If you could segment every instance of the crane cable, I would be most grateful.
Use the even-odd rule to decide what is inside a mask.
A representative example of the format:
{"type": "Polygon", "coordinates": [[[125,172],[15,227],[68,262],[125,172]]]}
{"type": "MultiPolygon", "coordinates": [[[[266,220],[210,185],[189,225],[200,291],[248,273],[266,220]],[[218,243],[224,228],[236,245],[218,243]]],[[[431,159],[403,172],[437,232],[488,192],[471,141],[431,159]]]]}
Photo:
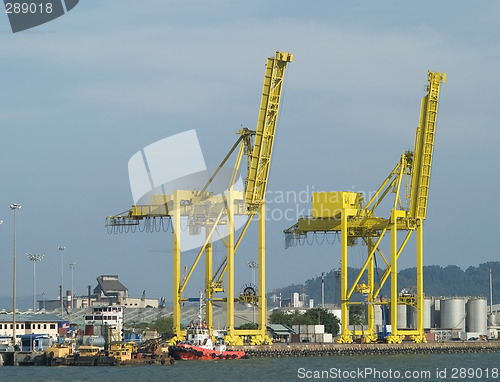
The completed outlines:
{"type": "Polygon", "coordinates": [[[321,242],[321,244],[318,239],[317,234],[318,233],[314,232],[314,235],[316,239],[316,243],[319,245],[322,245],[324,242],[326,238],[326,233],[324,233],[322,237],[324,239],[321,242]]]}

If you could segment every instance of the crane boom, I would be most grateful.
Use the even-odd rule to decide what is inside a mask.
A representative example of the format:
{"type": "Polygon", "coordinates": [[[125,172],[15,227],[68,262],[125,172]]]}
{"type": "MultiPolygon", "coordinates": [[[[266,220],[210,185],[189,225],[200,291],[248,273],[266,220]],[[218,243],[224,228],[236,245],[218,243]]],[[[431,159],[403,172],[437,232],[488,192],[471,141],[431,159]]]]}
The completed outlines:
{"type": "Polygon", "coordinates": [[[428,71],[428,92],[422,99],[419,125],[416,132],[415,146],[413,156],[413,161],[411,169],[410,200],[410,211],[409,215],[414,218],[425,219],[426,215],[432,158],[433,152],[439,93],[440,89],[440,84],[446,82],[446,74],[442,74],[436,71],[434,72],[428,71]]]}
{"type": "Polygon", "coordinates": [[[248,210],[255,213],[259,207],[264,201],[275,132],[286,65],[293,60],[293,54],[281,52],[277,51],[275,57],[268,58],[257,125],[255,135],[253,148],[250,157],[250,167],[247,176],[246,201],[248,210]]]}

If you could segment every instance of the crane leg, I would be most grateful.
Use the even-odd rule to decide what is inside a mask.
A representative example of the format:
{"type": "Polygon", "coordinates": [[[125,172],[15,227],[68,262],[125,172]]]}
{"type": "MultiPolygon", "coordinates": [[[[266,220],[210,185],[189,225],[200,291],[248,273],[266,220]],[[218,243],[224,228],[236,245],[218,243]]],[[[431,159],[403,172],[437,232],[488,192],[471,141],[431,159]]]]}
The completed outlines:
{"type": "Polygon", "coordinates": [[[352,338],[351,333],[348,329],[348,310],[347,287],[347,249],[348,245],[347,240],[348,240],[347,233],[347,215],[346,210],[342,211],[341,224],[341,334],[338,340],[339,343],[352,343],[352,338]]]}
{"type": "Polygon", "coordinates": [[[417,221],[417,290],[417,329],[419,333],[416,335],[412,336],[412,340],[417,343],[427,342],[424,332],[424,303],[423,280],[423,222],[420,218],[417,221]]]}

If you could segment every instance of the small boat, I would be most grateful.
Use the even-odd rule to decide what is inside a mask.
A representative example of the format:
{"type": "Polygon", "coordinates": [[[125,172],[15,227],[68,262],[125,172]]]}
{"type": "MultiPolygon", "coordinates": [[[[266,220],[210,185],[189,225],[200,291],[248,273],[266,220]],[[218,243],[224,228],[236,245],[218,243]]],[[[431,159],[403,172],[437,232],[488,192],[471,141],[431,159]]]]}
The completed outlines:
{"type": "Polygon", "coordinates": [[[245,357],[245,351],[237,351],[227,350],[224,340],[221,338],[216,341],[216,343],[213,343],[207,326],[205,322],[199,323],[191,323],[187,331],[187,340],[168,348],[170,356],[177,360],[197,360],[238,359],[245,357]]]}
{"type": "Polygon", "coordinates": [[[186,330],[187,334],[186,340],[179,343],[168,347],[169,355],[176,360],[199,360],[236,359],[245,358],[245,351],[239,351],[227,350],[225,342],[223,338],[218,338],[214,344],[206,321],[202,321],[203,299],[200,291],[200,310],[197,323],[191,322],[186,330]]]}

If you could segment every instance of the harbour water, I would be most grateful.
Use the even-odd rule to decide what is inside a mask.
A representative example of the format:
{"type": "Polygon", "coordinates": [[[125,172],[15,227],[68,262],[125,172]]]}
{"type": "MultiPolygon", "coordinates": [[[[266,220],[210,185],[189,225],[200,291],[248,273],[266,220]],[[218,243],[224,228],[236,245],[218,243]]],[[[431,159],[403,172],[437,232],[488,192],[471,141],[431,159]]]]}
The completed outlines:
{"type": "Polygon", "coordinates": [[[468,354],[375,355],[312,357],[259,358],[223,361],[179,361],[171,366],[150,365],[138,366],[97,367],[0,367],[0,381],[5,382],[33,381],[42,382],[98,382],[122,382],[126,381],[137,382],[161,381],[218,382],[257,381],[262,382],[335,380],[340,381],[372,381],[391,380],[414,381],[477,381],[481,380],[500,381],[500,353],[475,353],[468,354]]]}

